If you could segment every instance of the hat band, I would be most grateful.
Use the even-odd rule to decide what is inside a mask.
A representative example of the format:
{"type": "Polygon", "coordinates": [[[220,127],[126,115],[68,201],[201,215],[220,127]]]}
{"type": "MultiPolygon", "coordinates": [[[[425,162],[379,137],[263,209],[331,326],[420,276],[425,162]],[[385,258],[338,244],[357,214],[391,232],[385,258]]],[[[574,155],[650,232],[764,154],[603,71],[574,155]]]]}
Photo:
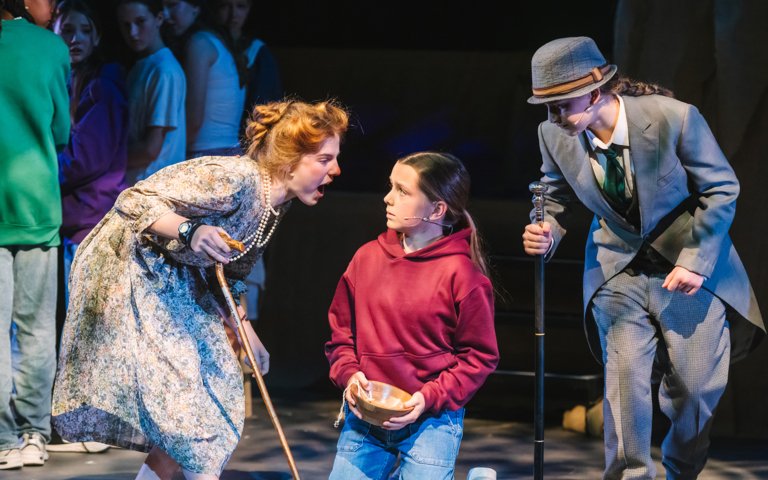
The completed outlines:
{"type": "Polygon", "coordinates": [[[572,81],[545,88],[534,88],[532,89],[534,96],[542,97],[565,94],[586,86],[600,82],[611,69],[611,65],[605,65],[601,67],[594,67],[589,75],[572,81]]]}

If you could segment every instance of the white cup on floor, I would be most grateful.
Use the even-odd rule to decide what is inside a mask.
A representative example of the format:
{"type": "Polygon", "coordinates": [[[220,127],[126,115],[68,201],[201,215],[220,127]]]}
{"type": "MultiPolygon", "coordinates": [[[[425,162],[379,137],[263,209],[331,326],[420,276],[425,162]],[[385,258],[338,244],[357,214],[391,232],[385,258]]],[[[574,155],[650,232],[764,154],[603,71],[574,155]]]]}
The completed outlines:
{"type": "Polygon", "coordinates": [[[496,471],[491,468],[483,467],[475,467],[470,469],[467,476],[467,480],[496,480],[497,478],[496,471]]]}

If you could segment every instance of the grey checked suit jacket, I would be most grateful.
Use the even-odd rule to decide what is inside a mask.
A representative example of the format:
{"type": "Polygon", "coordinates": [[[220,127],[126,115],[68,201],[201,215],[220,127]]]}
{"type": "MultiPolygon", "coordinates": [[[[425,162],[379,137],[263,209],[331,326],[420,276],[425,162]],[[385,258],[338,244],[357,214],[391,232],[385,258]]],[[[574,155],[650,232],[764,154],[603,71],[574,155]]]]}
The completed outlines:
{"type": "Polygon", "coordinates": [[[639,230],[613,209],[602,194],[591,167],[585,134],[571,137],[551,122],[542,122],[539,127],[543,180],[550,188],[546,195],[545,220],[552,223],[554,243],[547,258],[553,254],[566,232],[569,202],[580,201],[594,214],[586,245],[583,299],[585,311],[585,326],[593,353],[600,359],[600,349],[590,312],[589,304],[594,294],[605,282],[625,268],[637,253],[644,240],[673,264],[705,276],[704,288],[710,290],[729,306],[733,361],[744,357],[765,334],[765,326],[744,268],[732,244],[728,232],[734,216],[739,185],[734,173],[704,119],[695,107],[668,97],[651,95],[638,97],[623,97],[629,126],[630,157],[634,167],[635,191],[639,204],[641,226],[639,230]]]}

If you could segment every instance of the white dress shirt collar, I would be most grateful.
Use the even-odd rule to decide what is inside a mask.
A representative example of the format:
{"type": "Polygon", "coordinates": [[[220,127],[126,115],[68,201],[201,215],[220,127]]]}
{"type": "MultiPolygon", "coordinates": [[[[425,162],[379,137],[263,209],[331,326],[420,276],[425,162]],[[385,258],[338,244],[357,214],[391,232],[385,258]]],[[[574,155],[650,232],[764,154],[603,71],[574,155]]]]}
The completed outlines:
{"type": "Polygon", "coordinates": [[[602,149],[606,149],[612,145],[618,145],[624,147],[629,147],[628,126],[626,112],[622,96],[616,95],[619,101],[619,115],[611,137],[607,143],[602,142],[593,132],[588,129],[585,132],[593,149],[599,148],[602,149]]]}

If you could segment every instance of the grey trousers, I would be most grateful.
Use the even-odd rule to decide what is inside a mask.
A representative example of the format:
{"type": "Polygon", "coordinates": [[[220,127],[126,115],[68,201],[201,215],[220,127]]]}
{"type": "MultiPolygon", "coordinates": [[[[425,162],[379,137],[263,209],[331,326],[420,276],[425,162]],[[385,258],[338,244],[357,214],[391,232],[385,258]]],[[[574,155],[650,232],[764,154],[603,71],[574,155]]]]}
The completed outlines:
{"type": "Polygon", "coordinates": [[[57,248],[23,247],[0,247],[0,451],[15,447],[20,436],[26,432],[40,432],[49,442],[51,430],[51,395],[56,366],[56,326],[57,272],[57,248]]]}
{"type": "Polygon", "coordinates": [[[703,289],[692,296],[679,292],[670,292],[661,287],[666,275],[629,274],[622,272],[603,285],[593,299],[592,312],[599,331],[605,369],[604,427],[606,467],[603,479],[652,479],[656,477],[656,469],[650,454],[653,407],[651,383],[654,367],[662,373],[659,395],[660,409],[671,421],[671,427],[662,444],[662,462],[666,469],[668,479],[695,479],[706,463],[709,444],[709,434],[714,412],[726,386],[730,359],[730,336],[723,303],[710,292],[703,289]]]}

